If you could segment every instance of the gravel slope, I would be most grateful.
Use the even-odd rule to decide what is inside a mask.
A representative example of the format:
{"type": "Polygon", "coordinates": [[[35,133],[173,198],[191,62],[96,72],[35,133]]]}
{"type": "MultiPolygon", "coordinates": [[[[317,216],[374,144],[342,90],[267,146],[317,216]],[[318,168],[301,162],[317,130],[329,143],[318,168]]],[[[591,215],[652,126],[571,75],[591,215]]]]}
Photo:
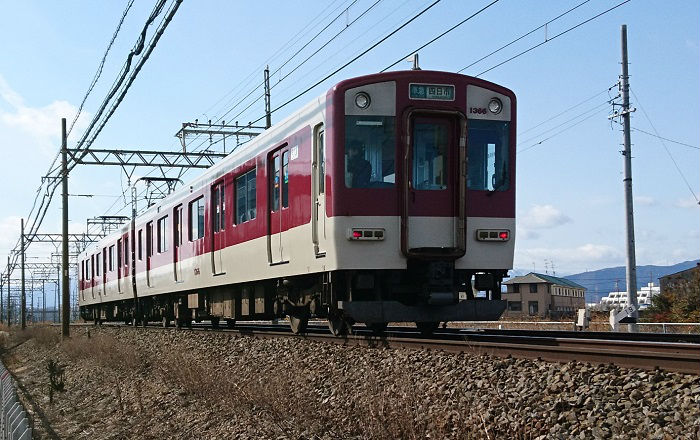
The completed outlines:
{"type": "Polygon", "coordinates": [[[108,327],[88,330],[74,327],[72,340],[59,343],[56,329],[36,329],[29,340],[4,354],[3,359],[31,395],[37,438],[57,438],[41,426],[39,413],[43,413],[59,439],[109,439],[268,438],[272,439],[425,438],[619,438],[692,439],[700,437],[700,380],[698,376],[573,363],[561,364],[422,350],[346,347],[291,338],[265,339],[233,336],[225,333],[148,330],[108,327]],[[65,391],[55,395],[54,404],[49,404],[47,362],[50,358],[65,366],[65,391]]]}

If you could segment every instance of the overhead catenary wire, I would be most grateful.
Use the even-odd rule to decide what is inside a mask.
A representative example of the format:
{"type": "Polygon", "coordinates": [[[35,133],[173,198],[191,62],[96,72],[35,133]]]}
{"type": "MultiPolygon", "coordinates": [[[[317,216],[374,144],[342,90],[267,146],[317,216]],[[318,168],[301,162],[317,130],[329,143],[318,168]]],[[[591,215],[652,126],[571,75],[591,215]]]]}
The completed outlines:
{"type": "Polygon", "coordinates": [[[560,112],[529,128],[522,131],[518,133],[518,136],[521,136],[536,129],[545,124],[579,107],[584,104],[589,102],[596,98],[602,94],[606,93],[607,89],[606,89],[575,104],[560,112]]]}
{"type": "Polygon", "coordinates": [[[472,14],[453,26],[419,47],[400,58],[393,63],[381,70],[380,72],[384,72],[398,64],[403,61],[412,54],[416,53],[426,47],[448,34],[473,18],[477,16],[492,6],[500,0],[493,0],[493,1],[472,14]]]}
{"type": "Polygon", "coordinates": [[[639,132],[659,139],[679,145],[698,150],[700,150],[700,147],[686,143],[674,140],[652,133],[646,131],[638,128],[632,127],[631,129],[636,132],[639,132]]]}
{"type": "Polygon", "coordinates": [[[520,154],[524,152],[532,149],[542,144],[560,134],[600,114],[604,109],[599,109],[598,111],[593,113],[586,117],[570,125],[565,127],[561,130],[529,146],[517,151],[516,154],[520,154]]]}
{"type": "Polygon", "coordinates": [[[507,63],[514,60],[527,53],[568,33],[610,12],[618,8],[631,1],[632,0],[624,0],[624,1],[608,9],[561,32],[507,59],[483,71],[476,75],[478,77],[507,63]]]}

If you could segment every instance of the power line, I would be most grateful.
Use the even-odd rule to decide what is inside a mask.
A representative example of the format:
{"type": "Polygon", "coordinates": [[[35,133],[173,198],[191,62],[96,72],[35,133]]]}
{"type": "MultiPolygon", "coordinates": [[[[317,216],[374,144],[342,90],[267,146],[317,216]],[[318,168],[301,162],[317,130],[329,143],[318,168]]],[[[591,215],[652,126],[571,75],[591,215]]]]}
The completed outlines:
{"type": "Polygon", "coordinates": [[[664,148],[669,157],[673,163],[677,171],[685,183],[695,200],[700,204],[700,200],[699,200],[685,176],[671,153],[669,149],[666,145],[663,139],[659,134],[651,120],[634,91],[630,89],[630,90],[637,102],[645,117],[652,128],[654,132],[664,148]]]}
{"type": "Polygon", "coordinates": [[[473,62],[467,66],[457,71],[458,74],[471,67],[489,57],[495,54],[528,36],[539,30],[544,28],[553,22],[566,15],[587,3],[592,0],[586,0],[554,18],[520,36],[508,43],[493,51],[477,60],[473,62]]]}
{"type": "MultiPolygon", "coordinates": [[[[698,150],[700,150],[700,147],[667,138],[642,130],[638,128],[632,128],[634,131],[643,133],[656,138],[676,144],[690,148],[698,150]]],[[[641,109],[641,104],[640,107],[641,109]]]]}
{"type": "Polygon", "coordinates": [[[602,94],[606,93],[607,89],[600,92],[575,104],[568,108],[531,127],[517,134],[521,136],[551,121],[588,102],[589,102],[602,94]]]}
{"type": "Polygon", "coordinates": [[[416,53],[451,32],[476,16],[480,14],[500,0],[493,0],[493,1],[476,12],[464,19],[460,22],[450,28],[416,49],[410,52],[390,65],[381,70],[380,72],[384,72],[392,67],[393,67],[403,61],[412,54],[416,53]]]}
{"type": "Polygon", "coordinates": [[[515,55],[476,75],[478,77],[517,58],[551,41],[596,19],[606,14],[631,1],[632,0],[626,0],[590,18],[557,34],[550,38],[515,55]]]}
{"type": "Polygon", "coordinates": [[[101,61],[90,85],[83,99],[73,120],[67,133],[69,136],[80,115],[86,101],[100,77],[108,54],[116,38],[127,15],[133,4],[134,0],[130,0],[122,14],[121,18],[105,51],[101,61]]]}
{"type": "Polygon", "coordinates": [[[590,115],[583,119],[569,126],[568,126],[561,130],[542,140],[522,149],[517,151],[517,154],[520,154],[524,152],[534,148],[539,145],[543,144],[545,142],[566,131],[592,118],[593,117],[598,115],[601,111],[600,110],[590,115]]]}
{"type": "Polygon", "coordinates": [[[523,143],[527,143],[548,133],[569,123],[589,114],[590,113],[608,106],[610,102],[606,101],[599,104],[563,122],[540,133],[536,135],[520,141],[523,143]]]}

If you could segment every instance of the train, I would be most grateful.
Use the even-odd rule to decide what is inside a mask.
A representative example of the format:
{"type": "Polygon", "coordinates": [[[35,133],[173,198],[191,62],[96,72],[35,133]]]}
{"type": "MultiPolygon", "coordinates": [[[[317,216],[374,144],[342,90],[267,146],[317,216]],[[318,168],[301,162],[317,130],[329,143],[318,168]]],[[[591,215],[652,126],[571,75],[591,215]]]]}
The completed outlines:
{"type": "Polygon", "coordinates": [[[501,299],[501,284],[513,264],[515,232],[516,97],[510,89],[482,79],[454,73],[416,69],[372,74],[343,80],[306,105],[236,149],[189,184],[185,184],[106,237],[88,246],[79,256],[78,300],[81,317],[86,320],[185,326],[202,320],[234,327],[237,321],[288,319],[292,332],[305,333],[310,318],[325,320],[334,335],[345,335],[359,322],[379,333],[391,322],[412,322],[426,335],[448,321],[498,320],[507,305],[501,299]]]}

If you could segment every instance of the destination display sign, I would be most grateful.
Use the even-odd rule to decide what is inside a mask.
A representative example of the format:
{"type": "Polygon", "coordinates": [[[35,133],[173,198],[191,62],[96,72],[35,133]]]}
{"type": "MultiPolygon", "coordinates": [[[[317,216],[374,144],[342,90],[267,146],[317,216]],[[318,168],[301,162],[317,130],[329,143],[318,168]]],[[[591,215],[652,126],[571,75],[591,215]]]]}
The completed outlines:
{"type": "Polygon", "coordinates": [[[417,84],[413,83],[409,85],[409,96],[411,99],[434,100],[438,100],[453,101],[455,98],[455,90],[453,85],[417,84]]]}

